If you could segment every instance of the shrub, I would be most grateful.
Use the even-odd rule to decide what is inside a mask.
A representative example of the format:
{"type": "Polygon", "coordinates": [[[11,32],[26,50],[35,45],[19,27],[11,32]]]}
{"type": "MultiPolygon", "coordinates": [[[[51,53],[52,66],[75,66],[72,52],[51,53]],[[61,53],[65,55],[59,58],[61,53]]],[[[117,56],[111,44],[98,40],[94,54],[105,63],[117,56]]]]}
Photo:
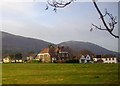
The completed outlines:
{"type": "Polygon", "coordinates": [[[38,60],[32,60],[32,63],[40,63],[40,61],[38,60]]]}
{"type": "Polygon", "coordinates": [[[79,63],[79,60],[67,60],[66,63],[79,63]]]}

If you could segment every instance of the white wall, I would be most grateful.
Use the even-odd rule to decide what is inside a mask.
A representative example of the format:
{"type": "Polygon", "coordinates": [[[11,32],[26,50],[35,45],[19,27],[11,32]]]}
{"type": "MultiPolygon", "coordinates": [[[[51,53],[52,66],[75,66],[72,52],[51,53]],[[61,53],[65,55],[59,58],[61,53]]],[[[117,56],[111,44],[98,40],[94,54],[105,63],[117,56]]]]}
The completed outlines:
{"type": "Polygon", "coordinates": [[[117,63],[117,59],[115,57],[114,59],[112,58],[108,59],[110,58],[105,59],[107,58],[102,58],[103,62],[106,63],[117,63]]]}
{"type": "Polygon", "coordinates": [[[9,58],[5,58],[4,57],[3,62],[6,63],[10,62],[9,58]]]}
{"type": "Polygon", "coordinates": [[[50,56],[49,53],[39,53],[38,55],[39,59],[41,59],[43,63],[45,60],[44,56],[46,56],[44,55],[50,56]],[[42,57],[41,58],[41,56],[42,56],[42,57]]]}

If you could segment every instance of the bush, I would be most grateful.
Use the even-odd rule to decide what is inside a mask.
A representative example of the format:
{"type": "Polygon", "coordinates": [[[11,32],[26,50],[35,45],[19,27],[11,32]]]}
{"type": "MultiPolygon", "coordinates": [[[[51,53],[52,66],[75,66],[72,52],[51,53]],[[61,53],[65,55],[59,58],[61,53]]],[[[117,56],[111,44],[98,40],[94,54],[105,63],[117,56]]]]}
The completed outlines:
{"type": "Polygon", "coordinates": [[[40,61],[38,60],[32,60],[32,63],[40,63],[40,61]]]}
{"type": "Polygon", "coordinates": [[[66,63],[79,63],[79,60],[67,60],[66,63]]]}

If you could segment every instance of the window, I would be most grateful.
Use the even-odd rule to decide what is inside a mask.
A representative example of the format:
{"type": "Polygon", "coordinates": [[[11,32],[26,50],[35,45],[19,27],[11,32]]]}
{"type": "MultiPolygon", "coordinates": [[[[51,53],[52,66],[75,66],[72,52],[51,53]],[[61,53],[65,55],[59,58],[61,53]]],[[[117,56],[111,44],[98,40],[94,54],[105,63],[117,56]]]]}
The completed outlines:
{"type": "Polygon", "coordinates": [[[67,52],[66,57],[68,57],[68,53],[67,52]]]}
{"type": "Polygon", "coordinates": [[[43,58],[43,55],[40,55],[40,58],[43,58]]]}
{"type": "Polygon", "coordinates": [[[47,54],[45,54],[44,57],[47,57],[47,54]]]}
{"type": "Polygon", "coordinates": [[[64,57],[64,53],[62,53],[62,57],[64,57]]]}
{"type": "Polygon", "coordinates": [[[111,58],[108,59],[111,60],[111,58]]]}
{"type": "Polygon", "coordinates": [[[107,62],[107,57],[106,60],[107,62]]]}
{"type": "Polygon", "coordinates": [[[114,60],[114,58],[111,59],[114,60]]]}

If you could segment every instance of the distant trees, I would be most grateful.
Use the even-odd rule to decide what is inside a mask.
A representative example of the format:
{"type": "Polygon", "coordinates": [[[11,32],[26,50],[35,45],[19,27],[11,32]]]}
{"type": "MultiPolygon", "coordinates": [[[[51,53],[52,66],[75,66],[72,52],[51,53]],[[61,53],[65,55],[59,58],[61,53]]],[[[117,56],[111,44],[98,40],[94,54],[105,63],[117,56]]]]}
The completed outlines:
{"type": "Polygon", "coordinates": [[[26,56],[30,56],[34,58],[36,55],[37,54],[33,51],[28,52],[28,55],[26,56]]]}
{"type": "Polygon", "coordinates": [[[16,53],[15,55],[15,59],[19,59],[18,60],[22,59],[22,54],[20,53],[16,53]]]}
{"type": "MultiPolygon", "coordinates": [[[[94,28],[95,29],[106,31],[110,33],[113,37],[118,38],[119,38],[119,36],[114,34],[113,32],[115,28],[116,23],[117,25],[116,17],[115,17],[110,13],[106,10],[108,9],[105,9],[105,14],[102,14],[102,13],[99,8],[96,2],[96,0],[92,0],[93,3],[95,8],[96,8],[97,11],[100,17],[99,19],[100,19],[103,25],[101,26],[98,26],[94,24],[92,24],[92,26],[90,30],[91,32],[94,28]],[[110,21],[107,21],[106,17],[108,17],[110,21]],[[103,26],[104,28],[101,27],[103,26]]],[[[53,11],[55,11],[56,13],[58,7],[59,8],[63,8],[75,1],[77,0],[49,0],[47,1],[48,5],[47,5],[45,10],[48,10],[49,6],[52,6],[53,7],[53,11]]]]}
{"type": "Polygon", "coordinates": [[[80,51],[80,55],[82,55],[86,56],[87,55],[94,56],[94,53],[92,51],[85,49],[80,51]]]}
{"type": "Polygon", "coordinates": [[[67,46],[59,45],[50,45],[48,46],[49,48],[49,53],[51,57],[56,59],[60,61],[63,61],[61,60],[65,59],[63,60],[72,59],[73,54],[71,49],[67,46]]]}
{"type": "Polygon", "coordinates": [[[29,54],[35,54],[35,52],[34,51],[30,51],[30,52],[27,53],[29,54]]]}
{"type": "Polygon", "coordinates": [[[15,59],[15,55],[13,54],[9,54],[11,60],[14,60],[15,59]]]}

